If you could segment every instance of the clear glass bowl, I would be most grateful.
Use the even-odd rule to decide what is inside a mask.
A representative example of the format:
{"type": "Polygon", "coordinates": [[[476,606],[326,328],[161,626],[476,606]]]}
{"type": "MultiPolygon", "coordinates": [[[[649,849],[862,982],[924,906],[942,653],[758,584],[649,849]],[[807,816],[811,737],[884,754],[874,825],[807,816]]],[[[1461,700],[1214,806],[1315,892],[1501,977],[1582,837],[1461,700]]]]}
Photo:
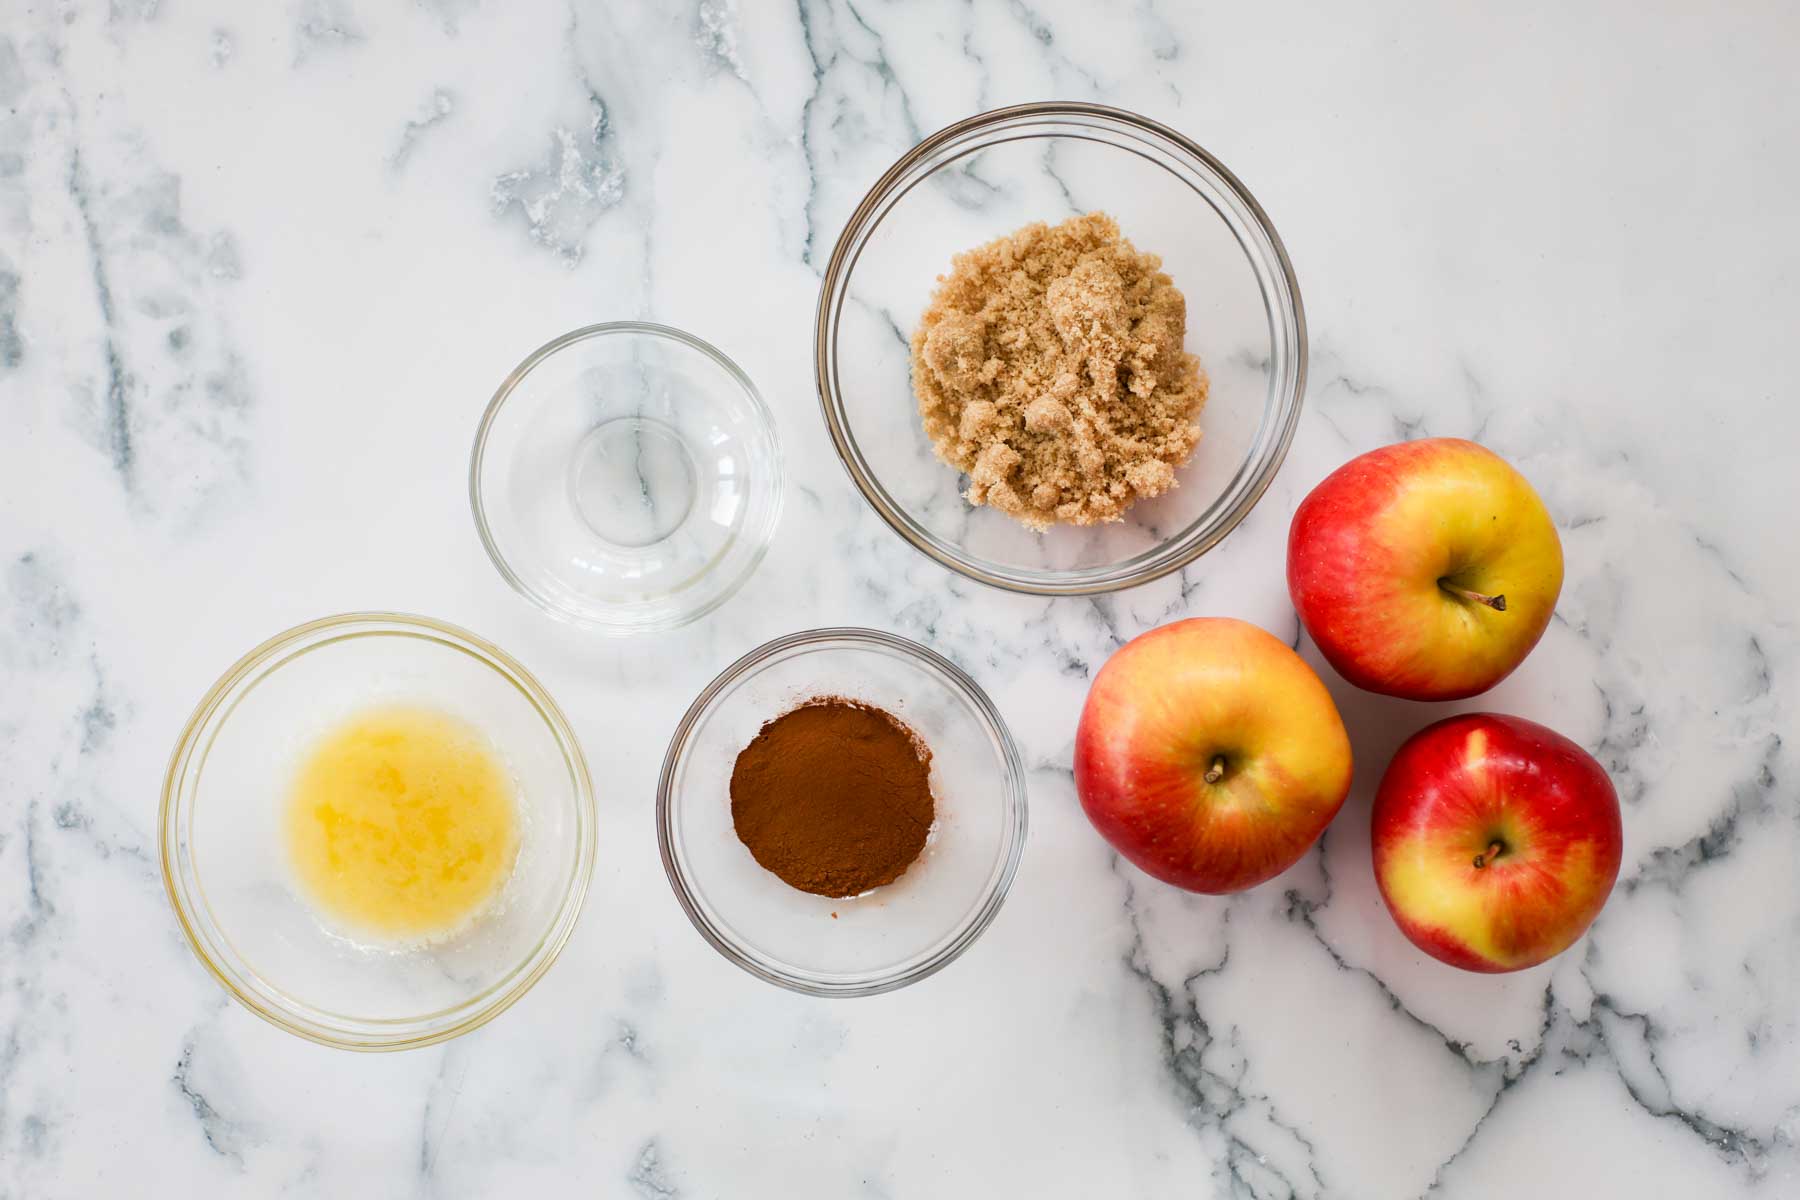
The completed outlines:
{"type": "Polygon", "coordinates": [[[1182,568],[1224,538],[1261,498],[1283,461],[1301,410],[1308,348],[1299,290],[1281,241],[1257,202],[1227,169],[1197,144],[1165,126],[1126,111],[1080,103],[1040,103],[995,110],[957,123],[925,139],[884,174],[851,214],[824,272],[815,327],[816,380],[830,435],[851,478],[875,511],[915,548],[968,577],[1000,588],[1045,595],[1091,594],[1132,586],[1182,568]],[[952,256],[1037,220],[1052,223],[1095,209],[1110,212],[1140,251],[1156,253],[1187,300],[1187,350],[1199,354],[1212,386],[1200,420],[1204,439],[1171,492],[1133,506],[1118,524],[1033,532],[997,511],[965,502],[966,478],[936,458],[921,425],[911,386],[909,336],[952,256]]]}
{"type": "Polygon", "coordinates": [[[699,695],[678,725],[665,758],[657,800],[658,833],[665,868],[677,898],[700,933],[729,960],[760,978],[797,991],[822,996],[858,996],[890,991],[930,976],[963,953],[995,918],[1017,868],[1026,831],[1027,801],[1020,756],[1001,717],[974,681],[949,661],[910,640],[872,630],[839,628],[797,633],[769,642],[733,663],[699,695]],[[931,778],[938,814],[923,854],[897,881],[863,896],[837,900],[797,891],[758,864],[736,835],[730,811],[729,780],[737,756],[767,721],[816,696],[842,696],[883,708],[909,724],[932,750],[931,778]]]}
{"type": "Polygon", "coordinates": [[[535,351],[503,382],[481,418],[472,453],[469,496],[480,537],[495,566],[514,589],[555,617],[604,634],[630,634],[675,628],[708,613],[733,595],[762,560],[778,519],[784,487],[781,454],[771,414],[749,378],[721,352],[685,332],[660,325],[620,322],[577,329],[535,351]]]}
{"type": "Polygon", "coordinates": [[[231,995],[259,1016],[310,1041],[353,1050],[396,1050],[440,1042],[480,1026],[518,1000],[548,969],[569,937],[582,907],[595,855],[595,812],[588,769],[569,723],[539,684],[511,657],[470,633],[427,618],[367,612],[326,618],[285,632],[256,648],[231,667],[200,702],[174,750],[161,799],[160,840],[164,882],[179,922],[199,959],[231,995]],[[360,709],[384,703],[420,703],[456,715],[485,733],[516,780],[521,839],[515,867],[493,908],[448,941],[403,947],[364,944],[327,924],[302,897],[288,863],[281,825],[286,796],[300,756],[317,735],[360,709]]]}

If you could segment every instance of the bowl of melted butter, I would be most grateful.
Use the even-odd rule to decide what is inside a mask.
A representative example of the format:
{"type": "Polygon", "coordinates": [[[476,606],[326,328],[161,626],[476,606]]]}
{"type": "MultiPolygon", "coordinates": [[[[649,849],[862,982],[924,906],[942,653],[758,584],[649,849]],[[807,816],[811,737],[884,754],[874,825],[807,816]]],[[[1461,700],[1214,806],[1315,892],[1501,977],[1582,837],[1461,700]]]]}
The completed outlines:
{"type": "Polygon", "coordinates": [[[198,958],[236,1000],[283,1029],[324,1044],[365,1051],[433,1044],[480,1026],[516,1001],[550,968],[579,915],[595,856],[594,805],[588,770],[569,724],[539,683],[512,658],[469,632],[415,615],[364,613],[327,618],[284,632],[246,655],[223,676],[198,706],[171,758],[161,812],[162,868],[171,904],[198,958]]]}

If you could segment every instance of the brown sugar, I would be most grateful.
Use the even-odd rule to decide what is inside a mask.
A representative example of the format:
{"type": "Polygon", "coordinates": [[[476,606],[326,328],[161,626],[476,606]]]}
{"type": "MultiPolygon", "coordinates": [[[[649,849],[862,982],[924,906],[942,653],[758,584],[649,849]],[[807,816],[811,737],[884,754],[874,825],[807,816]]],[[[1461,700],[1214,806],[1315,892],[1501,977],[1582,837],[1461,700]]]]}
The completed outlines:
{"type": "Polygon", "coordinates": [[[1194,419],[1207,398],[1208,382],[1197,357],[1184,351],[1186,299],[1162,270],[1160,257],[1135,250],[1111,216],[1097,211],[1050,226],[1039,222],[955,257],[912,337],[912,378],[925,430],[940,458],[968,476],[968,502],[989,505],[1038,530],[1057,523],[1086,525],[1119,520],[1128,506],[1176,486],[1175,470],[1190,457],[1201,436],[1194,419]]]}
{"type": "Polygon", "coordinates": [[[907,870],[923,850],[936,814],[930,783],[931,752],[905,724],[882,709],[835,697],[816,698],[766,723],[736,760],[730,782],[731,811],[736,834],[759,864],[799,890],[829,897],[854,896],[894,881],[907,870]]]}

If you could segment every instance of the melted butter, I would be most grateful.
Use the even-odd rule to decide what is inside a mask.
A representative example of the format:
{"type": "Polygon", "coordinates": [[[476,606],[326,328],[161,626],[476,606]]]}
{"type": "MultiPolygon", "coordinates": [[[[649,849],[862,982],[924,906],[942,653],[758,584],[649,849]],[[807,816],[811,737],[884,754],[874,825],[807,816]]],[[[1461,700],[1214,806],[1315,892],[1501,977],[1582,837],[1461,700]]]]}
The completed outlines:
{"type": "Polygon", "coordinates": [[[487,740],[474,728],[447,714],[420,707],[384,707],[360,713],[326,734],[310,750],[294,779],[285,820],[290,863],[316,908],[339,923],[386,938],[417,939],[448,935],[471,920],[496,897],[513,868],[519,841],[517,806],[511,780],[487,740]]]}

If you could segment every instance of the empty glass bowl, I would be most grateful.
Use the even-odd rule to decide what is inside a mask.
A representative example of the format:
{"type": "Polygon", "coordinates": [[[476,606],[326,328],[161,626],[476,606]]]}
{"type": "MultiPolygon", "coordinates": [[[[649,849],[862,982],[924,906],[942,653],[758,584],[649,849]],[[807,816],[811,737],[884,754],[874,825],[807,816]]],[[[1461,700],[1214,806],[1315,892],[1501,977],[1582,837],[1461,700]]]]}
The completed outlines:
{"type": "Polygon", "coordinates": [[[663,862],[676,896],[701,934],[729,960],[760,978],[805,993],[824,996],[860,996],[889,991],[925,978],[957,958],[993,922],[1016,870],[1026,829],[1026,794],[1020,756],[1000,716],[973,680],[946,659],[905,638],[866,629],[822,629],[788,635],[757,648],[730,666],[700,694],[678,725],[665,758],[658,791],[657,818],[663,862]],[[843,697],[880,707],[907,723],[929,747],[937,819],[922,855],[897,881],[856,898],[834,899],[797,891],[758,864],[735,833],[728,789],[735,760],[766,722],[813,697],[843,697]]]}
{"type": "Polygon", "coordinates": [[[620,322],[586,327],[560,337],[533,353],[503,383],[482,416],[472,452],[469,494],[479,534],[496,567],[514,589],[555,617],[598,632],[624,634],[670,629],[700,617],[730,598],[762,559],[778,519],[783,486],[781,456],[770,412],[748,377],[717,349],[682,331],[660,325],[620,322]]]}
{"type": "Polygon", "coordinates": [[[569,724],[539,684],[512,658],[468,632],[423,617],[372,613],[330,617],[287,631],[252,651],[226,672],[197,707],[172,755],[159,816],[162,869],[169,898],[194,952],[229,993],[255,1013],[283,1029],[323,1044],[358,1050],[394,1050],[436,1043],[480,1026],[520,998],[548,969],[568,939],[580,912],[595,857],[595,812],[587,767],[569,724]],[[516,783],[520,841],[512,873],[491,908],[448,940],[406,946],[367,944],[322,920],[302,894],[288,862],[282,824],[288,792],[302,755],[318,735],[361,710],[384,704],[422,704],[462,719],[485,735],[516,783]]]}
{"type": "Polygon", "coordinates": [[[1298,287],[1281,241],[1253,197],[1223,165],[1184,135],[1130,112],[1089,104],[1041,103],[996,110],[967,119],[930,136],[900,159],[857,206],[837,242],[823,276],[815,329],[816,381],[830,434],[850,476],[877,514],[916,548],[969,578],[1011,590],[1048,595],[1087,594],[1128,587],[1181,568],[1221,540],[1255,505],[1280,467],[1300,413],[1306,370],[1306,331],[1298,287]],[[1187,301],[1187,349],[1199,355],[1212,385],[1200,422],[1204,438],[1172,491],[1133,506],[1119,523],[1035,533],[994,509],[971,507],[962,497],[967,480],[936,457],[922,428],[911,386],[909,337],[951,257],[1035,221],[1053,223],[1094,210],[1110,212],[1140,251],[1155,253],[1187,301]]]}

